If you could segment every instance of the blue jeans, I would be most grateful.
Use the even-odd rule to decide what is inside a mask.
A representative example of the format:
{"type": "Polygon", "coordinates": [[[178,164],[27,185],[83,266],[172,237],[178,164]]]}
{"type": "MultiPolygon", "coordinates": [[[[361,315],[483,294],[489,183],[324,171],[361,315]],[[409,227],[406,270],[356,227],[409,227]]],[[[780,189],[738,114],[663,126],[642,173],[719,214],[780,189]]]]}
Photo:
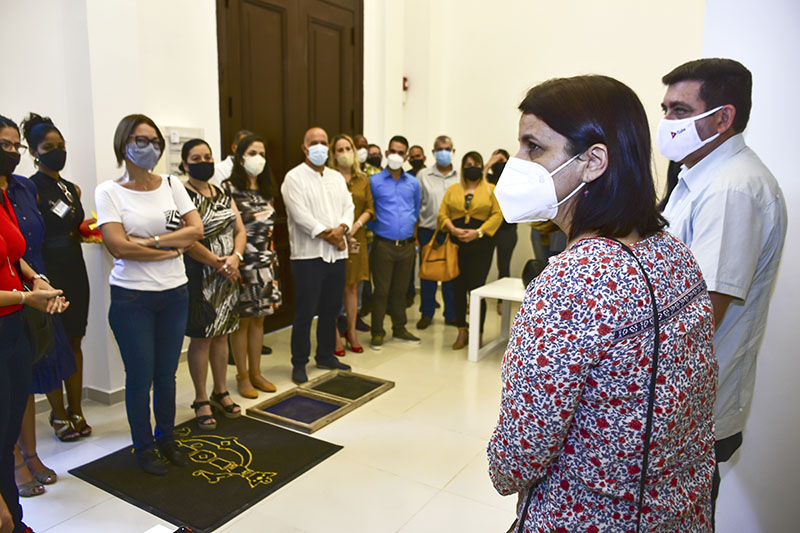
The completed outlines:
{"type": "Polygon", "coordinates": [[[172,440],[175,414],[175,375],[180,355],[188,314],[188,289],[186,284],[176,288],[162,291],[140,291],[110,286],[111,302],[109,313],[109,323],[119,347],[126,373],[126,408],[134,449],[141,452],[153,447],[156,443],[172,440]],[[156,423],[155,442],[150,422],[150,392],[151,384],[153,389],[153,411],[156,423]]]}
{"type": "Polygon", "coordinates": [[[24,330],[23,311],[19,310],[7,315],[0,317],[0,378],[0,491],[14,522],[14,532],[24,531],[22,520],[22,508],[19,503],[19,498],[15,481],[13,449],[19,435],[28,397],[31,391],[32,373],[32,353],[27,335],[24,330]]]}
{"type": "MultiPolygon", "coordinates": [[[[420,279],[420,298],[421,302],[420,309],[422,316],[432,318],[435,312],[435,297],[438,282],[435,281],[420,279]]],[[[453,282],[442,282],[442,294],[444,302],[444,316],[446,321],[453,321],[455,317],[453,282]]],[[[418,227],[417,232],[420,249],[432,239],[435,230],[418,227]]],[[[437,242],[442,243],[444,240],[445,236],[441,231],[437,237],[437,242]]],[[[421,251],[420,253],[420,262],[421,260],[421,251]]]]}

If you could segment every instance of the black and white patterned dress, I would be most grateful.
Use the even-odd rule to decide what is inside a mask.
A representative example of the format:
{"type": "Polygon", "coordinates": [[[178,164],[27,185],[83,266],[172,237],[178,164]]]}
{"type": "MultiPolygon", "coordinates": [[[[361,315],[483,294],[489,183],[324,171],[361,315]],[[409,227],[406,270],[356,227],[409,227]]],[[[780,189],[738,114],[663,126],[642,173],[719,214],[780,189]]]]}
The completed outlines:
{"type": "Polygon", "coordinates": [[[282,302],[278,270],[278,257],[274,247],[273,235],[275,211],[272,199],[264,198],[258,190],[240,190],[228,180],[223,183],[223,187],[236,203],[246,229],[247,241],[244,257],[244,262],[240,267],[242,282],[239,303],[239,312],[242,317],[256,317],[272,315],[282,302]]]}
{"type": "MultiPolygon", "coordinates": [[[[196,300],[191,296],[201,291],[202,297],[216,310],[216,317],[212,323],[202,328],[190,323],[187,327],[187,335],[196,338],[210,338],[228,334],[239,328],[239,316],[238,305],[240,290],[238,282],[229,280],[217,272],[217,268],[209,265],[201,264],[185,254],[184,258],[190,290],[190,305],[196,305],[196,300]]],[[[204,229],[204,238],[198,242],[218,256],[226,256],[234,253],[234,233],[236,217],[232,207],[232,200],[229,195],[212,185],[213,197],[206,197],[188,188],[186,189],[202,220],[204,229]]]]}

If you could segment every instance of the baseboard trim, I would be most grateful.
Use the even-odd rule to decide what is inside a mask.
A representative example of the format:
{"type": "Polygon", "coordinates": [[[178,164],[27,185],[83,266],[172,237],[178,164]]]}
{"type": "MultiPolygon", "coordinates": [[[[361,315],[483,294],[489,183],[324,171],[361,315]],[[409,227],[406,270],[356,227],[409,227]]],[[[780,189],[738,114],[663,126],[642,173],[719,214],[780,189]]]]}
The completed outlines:
{"type": "MultiPolygon", "coordinates": [[[[88,387],[84,387],[83,392],[83,399],[89,399],[107,405],[112,405],[124,401],[125,395],[125,389],[123,388],[110,392],[88,387]]],[[[38,414],[50,411],[50,406],[47,397],[43,394],[36,394],[34,403],[35,407],[35,413],[38,414]]]]}

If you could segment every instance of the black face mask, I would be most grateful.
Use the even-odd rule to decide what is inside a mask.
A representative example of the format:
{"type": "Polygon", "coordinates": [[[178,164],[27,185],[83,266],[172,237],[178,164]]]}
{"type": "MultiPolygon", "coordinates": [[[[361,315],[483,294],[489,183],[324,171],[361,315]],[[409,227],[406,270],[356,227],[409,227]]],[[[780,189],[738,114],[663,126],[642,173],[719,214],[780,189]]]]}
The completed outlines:
{"type": "Polygon", "coordinates": [[[409,160],[409,162],[411,166],[414,170],[418,170],[424,167],[424,160],[422,159],[415,159],[413,160],[409,160]]]}
{"type": "Polygon", "coordinates": [[[499,177],[504,169],[506,163],[502,161],[499,161],[492,165],[491,169],[492,173],[495,177],[499,177]]]}
{"type": "Polygon", "coordinates": [[[187,163],[189,176],[195,179],[206,182],[214,176],[215,172],[214,162],[201,162],[199,163],[187,163]]]}
{"type": "Polygon", "coordinates": [[[372,166],[377,168],[381,168],[382,158],[381,156],[369,156],[366,161],[366,162],[372,166]]]}
{"type": "Polygon", "coordinates": [[[64,168],[67,156],[67,152],[61,148],[57,148],[39,155],[39,164],[53,171],[58,172],[64,168]]]}
{"type": "Polygon", "coordinates": [[[20,154],[15,152],[7,152],[0,147],[0,176],[4,176],[8,177],[12,175],[20,160],[20,154]]]}
{"type": "Polygon", "coordinates": [[[463,169],[463,173],[465,180],[470,181],[475,181],[481,179],[483,175],[483,169],[480,167],[474,166],[463,169]]]}

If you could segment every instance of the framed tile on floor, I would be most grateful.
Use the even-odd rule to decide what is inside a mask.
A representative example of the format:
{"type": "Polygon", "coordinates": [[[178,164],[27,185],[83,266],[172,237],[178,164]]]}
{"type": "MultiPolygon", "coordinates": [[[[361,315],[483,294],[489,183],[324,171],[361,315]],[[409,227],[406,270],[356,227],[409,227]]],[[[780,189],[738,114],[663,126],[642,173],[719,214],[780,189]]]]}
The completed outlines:
{"type": "Polygon", "coordinates": [[[334,370],[284,393],[248,408],[246,414],[260,419],[310,434],[325,426],[394,387],[395,382],[342,370],[334,370]]]}

